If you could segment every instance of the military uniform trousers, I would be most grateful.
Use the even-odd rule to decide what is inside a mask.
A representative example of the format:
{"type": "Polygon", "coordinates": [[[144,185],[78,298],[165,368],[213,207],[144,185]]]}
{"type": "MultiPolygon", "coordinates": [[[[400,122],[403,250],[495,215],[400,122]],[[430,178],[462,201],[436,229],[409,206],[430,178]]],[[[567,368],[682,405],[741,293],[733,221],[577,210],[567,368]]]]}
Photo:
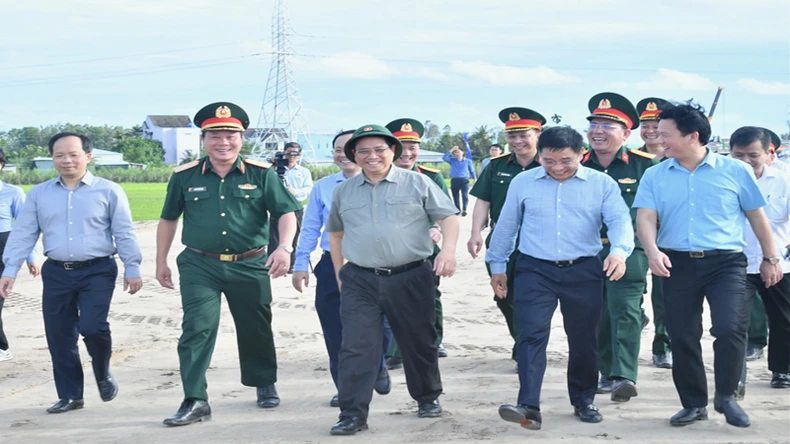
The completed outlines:
{"type": "Polygon", "coordinates": [[[340,312],[343,329],[342,347],[339,356],[339,400],[341,412],[340,417],[350,417],[367,418],[377,373],[376,368],[383,352],[381,339],[384,315],[388,318],[395,338],[400,346],[407,385],[411,397],[420,403],[431,402],[439,397],[442,392],[437,353],[435,323],[435,301],[432,293],[434,272],[428,260],[415,268],[393,275],[376,275],[349,262],[340,269],[340,278],[342,283],[340,312]]]}
{"type": "Polygon", "coordinates": [[[766,288],[759,274],[747,274],[748,289],[750,293],[756,290],[760,295],[765,307],[765,313],[768,318],[769,335],[768,346],[768,369],[773,372],[784,373],[790,373],[790,273],[788,273],[774,286],[766,288]]]}
{"type": "Polygon", "coordinates": [[[765,305],[759,293],[755,295],[755,296],[751,305],[750,318],[750,326],[748,332],[748,345],[757,348],[764,348],[768,343],[768,336],[769,320],[766,311],[765,305]]]}
{"type": "MultiPolygon", "coordinates": [[[[436,318],[435,327],[437,334],[437,340],[436,342],[437,346],[442,344],[443,338],[443,317],[440,284],[440,277],[434,274],[434,288],[436,311],[436,318]]],[[[392,340],[389,347],[386,352],[386,357],[401,357],[400,351],[396,340],[392,340]]],[[[432,265],[440,250],[441,251],[438,245],[434,245],[434,253],[429,259],[432,265]]]]}
{"type": "Polygon", "coordinates": [[[179,340],[178,349],[181,377],[184,389],[185,399],[208,400],[206,375],[215,345],[220,319],[221,293],[225,294],[235,324],[241,371],[241,381],[244,386],[259,387],[275,384],[277,377],[277,364],[271,324],[272,319],[270,278],[266,267],[267,255],[263,254],[259,256],[234,262],[225,262],[185,249],[177,258],[183,311],[182,334],[179,340]]]}
{"type": "Polygon", "coordinates": [[[710,332],[715,339],[713,344],[715,384],[716,392],[725,395],[734,393],[738,385],[744,360],[750,303],[755,291],[748,291],[746,270],[747,262],[745,254],[721,251],[709,252],[702,258],[691,258],[688,252],[664,250],[673,265],[670,278],[661,278],[667,326],[672,341],[673,357],[673,380],[684,408],[694,408],[705,407],[708,403],[707,383],[701,350],[703,298],[707,298],[712,324],[710,332]]]}
{"type": "Polygon", "coordinates": [[[651,300],[653,311],[654,337],[652,344],[652,353],[658,355],[671,353],[671,342],[666,327],[665,313],[661,283],[661,279],[651,275],[651,300]]]}
{"type": "MultiPolygon", "coordinates": [[[[338,385],[338,357],[342,343],[342,325],[340,317],[340,294],[330,253],[325,251],[314,269],[314,274],[316,278],[316,293],[315,306],[320,322],[329,358],[330,373],[336,388],[338,385]]],[[[388,350],[392,341],[392,332],[388,321],[385,316],[382,350],[388,350]]],[[[381,371],[386,368],[384,356],[382,358],[378,367],[381,371]]]]}
{"type": "MultiPolygon", "coordinates": [[[[514,341],[511,359],[516,360],[517,352],[517,347],[515,344],[519,339],[519,333],[518,322],[514,313],[514,284],[515,268],[519,253],[517,247],[509,258],[506,266],[507,288],[507,293],[506,298],[502,299],[494,296],[494,300],[505,319],[510,334],[514,341]]],[[[485,240],[486,249],[488,248],[495,228],[496,223],[492,222],[491,230],[485,240]]],[[[486,263],[487,273],[491,276],[490,265],[486,263]]],[[[517,235],[516,246],[519,242],[519,238],[517,235]]]]}
{"type": "MultiPolygon", "coordinates": [[[[604,298],[599,339],[599,369],[604,376],[625,378],[633,382],[637,382],[638,354],[639,356],[642,317],[641,302],[648,269],[648,262],[643,249],[639,245],[626,260],[626,272],[619,281],[604,280],[604,298]]],[[[607,243],[598,256],[603,260],[609,253],[610,247],[607,243]]]]}
{"type": "MultiPolygon", "coordinates": [[[[2,312],[5,299],[0,297],[0,350],[9,350],[9,343],[4,331],[2,319],[2,312]]],[[[5,267],[2,261],[2,255],[4,251],[5,247],[10,231],[8,232],[0,232],[0,274],[4,271],[5,267]]]]}
{"type": "Polygon", "coordinates": [[[520,387],[517,404],[539,408],[541,387],[547,364],[546,353],[551,327],[551,321],[559,301],[569,345],[567,380],[571,404],[581,408],[593,403],[597,386],[598,372],[598,337],[603,296],[603,280],[602,261],[596,256],[566,267],[560,267],[519,253],[515,270],[515,309],[518,323],[521,327],[517,354],[520,387]]]}
{"type": "Polygon", "coordinates": [[[83,399],[84,375],[78,347],[79,334],[83,336],[85,345],[91,357],[94,375],[97,380],[105,379],[108,375],[112,346],[110,327],[107,318],[115,286],[118,270],[115,260],[111,258],[104,258],[82,267],[69,270],[48,260],[42,266],[42,280],[43,286],[42,309],[47,342],[52,361],[55,385],[59,399],[83,399]]]}

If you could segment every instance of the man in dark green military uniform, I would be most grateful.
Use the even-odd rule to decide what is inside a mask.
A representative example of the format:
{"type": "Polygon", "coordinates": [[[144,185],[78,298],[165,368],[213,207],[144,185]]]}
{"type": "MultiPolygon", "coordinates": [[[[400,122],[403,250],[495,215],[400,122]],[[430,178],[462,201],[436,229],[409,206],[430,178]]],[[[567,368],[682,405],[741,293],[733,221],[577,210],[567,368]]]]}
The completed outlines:
{"type": "MultiPolygon", "coordinates": [[[[640,135],[644,143],[640,151],[654,155],[656,160],[663,161],[667,159],[664,149],[659,140],[658,127],[659,116],[662,107],[668,102],[664,99],[653,97],[649,97],[639,101],[635,107],[640,120],[640,135]]],[[[672,369],[672,359],[669,335],[666,329],[663,298],[659,279],[652,279],[651,300],[653,311],[655,331],[652,345],[653,363],[656,368],[672,369]]],[[[643,317],[643,326],[647,319],[642,309],[643,317]]]]}
{"type": "MultiPolygon", "coordinates": [[[[524,171],[541,166],[538,161],[537,141],[546,119],[538,112],[525,108],[511,107],[500,111],[499,118],[504,123],[508,143],[512,152],[492,159],[486,168],[481,173],[470,192],[477,200],[474,207],[471,236],[467,246],[469,253],[476,259],[483,245],[482,230],[490,211],[490,224],[491,230],[484,242],[487,248],[504,203],[510,183],[515,176],[524,171]]],[[[519,251],[515,250],[507,265],[507,294],[504,299],[494,298],[507,323],[510,334],[515,343],[518,339],[518,332],[513,313],[513,283],[516,258],[519,251]]],[[[516,349],[514,344],[511,358],[515,360],[516,349]]],[[[490,277],[490,267],[486,265],[490,277]]]]}
{"type": "Polygon", "coordinates": [[[221,293],[225,293],[236,327],[243,386],[257,387],[258,407],[274,408],[280,403],[275,387],[277,366],[271,324],[271,294],[270,279],[285,275],[290,265],[290,256],[296,225],[294,212],[302,206],[283,185],[269,164],[239,156],[243,132],[250,122],[245,111],[233,103],[219,102],[204,107],[195,115],[194,123],[202,129],[202,143],[208,156],[176,168],[170,180],[157,234],[156,277],[163,287],[174,288],[167,257],[177,229],[179,216],[184,215],[182,242],[186,248],[177,257],[183,310],[182,334],[178,346],[181,375],[185,397],[177,413],[163,422],[170,426],[180,426],[211,419],[205,373],[209,366],[216,339],[220,316],[221,293]],[[279,217],[280,247],[267,257],[269,217],[279,217]]]}
{"type": "MultiPolygon", "coordinates": [[[[618,281],[605,280],[604,303],[599,339],[599,369],[602,375],[597,393],[611,393],[612,401],[625,402],[637,395],[636,384],[642,320],[641,302],[646,283],[648,262],[642,246],[637,239],[635,249],[626,261],[626,274],[618,281]]],[[[618,182],[624,202],[631,208],[638,186],[645,171],[652,166],[658,164],[653,155],[636,149],[626,149],[625,142],[633,130],[639,127],[639,116],[629,100],[615,93],[600,93],[589,100],[588,107],[590,112],[587,136],[592,150],[584,155],[582,162],[584,166],[606,173],[618,182]]],[[[600,254],[603,259],[609,254],[609,243],[605,224],[601,232],[603,248],[600,254]]],[[[636,209],[631,209],[631,218],[635,225],[636,209]]]]}
{"type": "MultiPolygon", "coordinates": [[[[400,140],[403,146],[402,154],[392,162],[395,166],[424,174],[437,184],[443,192],[449,196],[448,190],[442,174],[439,170],[423,166],[415,166],[419,154],[420,140],[424,132],[424,126],[418,120],[407,118],[401,118],[391,122],[385,126],[396,138],[400,140]]],[[[437,344],[439,357],[447,357],[447,350],[442,346],[443,334],[443,324],[440,282],[440,278],[437,274],[434,278],[435,283],[436,319],[437,344]]],[[[393,339],[387,352],[387,368],[396,369],[402,367],[402,360],[398,347],[397,342],[393,339]]],[[[441,239],[441,234],[438,224],[434,224],[429,231],[434,244],[434,253],[429,259],[432,264],[436,256],[441,250],[437,244],[441,239]]]]}

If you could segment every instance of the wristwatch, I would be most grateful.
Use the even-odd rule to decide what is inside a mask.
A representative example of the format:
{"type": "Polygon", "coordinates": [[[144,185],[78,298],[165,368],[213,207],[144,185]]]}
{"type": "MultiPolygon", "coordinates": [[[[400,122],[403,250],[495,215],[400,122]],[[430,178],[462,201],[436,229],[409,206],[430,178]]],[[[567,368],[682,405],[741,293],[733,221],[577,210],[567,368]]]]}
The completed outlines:
{"type": "Polygon", "coordinates": [[[771,264],[771,265],[775,265],[779,263],[781,261],[781,257],[777,256],[773,256],[775,257],[764,257],[762,261],[767,262],[771,264]]]}
{"type": "Polygon", "coordinates": [[[291,254],[294,250],[292,246],[290,245],[284,244],[278,245],[278,247],[284,249],[287,253],[291,254]]]}

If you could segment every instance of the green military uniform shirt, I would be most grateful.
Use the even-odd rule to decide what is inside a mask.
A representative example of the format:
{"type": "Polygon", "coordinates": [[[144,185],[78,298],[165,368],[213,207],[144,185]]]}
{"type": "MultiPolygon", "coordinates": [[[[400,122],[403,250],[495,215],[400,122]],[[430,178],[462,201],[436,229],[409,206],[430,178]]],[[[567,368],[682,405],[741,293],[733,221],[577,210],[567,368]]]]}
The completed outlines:
{"type": "Polygon", "coordinates": [[[302,208],[301,203],[288,191],[268,164],[239,156],[233,167],[223,179],[214,172],[208,157],[176,168],[170,179],[161,218],[167,220],[176,220],[184,213],[184,224],[182,234],[182,243],[190,247],[215,254],[240,253],[268,245],[269,216],[278,217],[302,208]]]}
{"type": "MultiPolygon", "coordinates": [[[[645,171],[658,163],[654,155],[643,152],[637,149],[628,149],[622,146],[613,160],[607,167],[603,167],[598,161],[596,153],[592,150],[583,155],[582,165],[607,174],[618,182],[624,201],[631,210],[631,216],[634,229],[636,229],[636,218],[637,210],[632,207],[638,186],[645,171]]],[[[605,224],[601,232],[602,238],[606,238],[607,229],[605,224]]]]}
{"type": "Polygon", "coordinates": [[[443,192],[449,196],[449,192],[445,183],[444,178],[441,172],[437,170],[430,168],[422,166],[417,166],[415,165],[412,170],[423,174],[427,176],[434,182],[438,185],[443,192]]]}
{"type": "Polygon", "coordinates": [[[532,169],[540,166],[537,154],[531,163],[524,168],[517,162],[515,153],[508,153],[492,159],[486,168],[481,172],[470,193],[472,195],[480,199],[490,203],[490,217],[492,222],[496,223],[504,205],[510,183],[515,176],[524,171],[532,169]]]}

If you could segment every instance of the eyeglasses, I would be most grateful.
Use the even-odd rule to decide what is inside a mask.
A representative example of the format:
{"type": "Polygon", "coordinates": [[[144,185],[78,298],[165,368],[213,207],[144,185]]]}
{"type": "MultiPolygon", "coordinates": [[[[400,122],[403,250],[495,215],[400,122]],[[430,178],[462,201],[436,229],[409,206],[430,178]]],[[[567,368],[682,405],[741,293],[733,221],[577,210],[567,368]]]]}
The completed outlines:
{"type": "Polygon", "coordinates": [[[622,128],[622,126],[618,124],[602,123],[590,123],[588,127],[589,130],[594,130],[598,128],[605,130],[610,130],[618,128],[622,128]]]}
{"type": "Polygon", "coordinates": [[[300,155],[300,153],[298,152],[289,152],[284,154],[287,156],[296,157],[300,155]]]}
{"type": "Polygon", "coordinates": [[[369,156],[373,151],[378,156],[383,156],[386,152],[390,150],[390,148],[388,147],[380,147],[373,149],[373,150],[365,148],[357,150],[355,150],[356,155],[364,157],[365,157],[369,156]]]}

